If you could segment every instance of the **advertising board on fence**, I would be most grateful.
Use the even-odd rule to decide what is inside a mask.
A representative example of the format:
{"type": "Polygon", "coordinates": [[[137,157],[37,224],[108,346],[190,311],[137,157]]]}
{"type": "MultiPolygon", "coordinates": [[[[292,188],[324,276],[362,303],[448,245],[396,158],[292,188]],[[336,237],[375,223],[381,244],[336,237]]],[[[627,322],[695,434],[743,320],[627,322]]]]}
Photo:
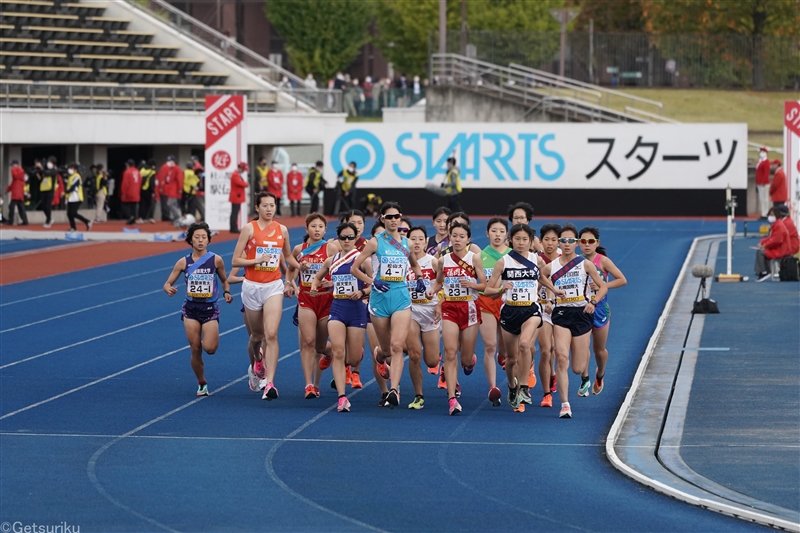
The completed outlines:
{"type": "Polygon", "coordinates": [[[747,124],[695,124],[519,123],[400,123],[402,124],[346,125],[330,129],[324,148],[326,166],[336,174],[351,161],[356,162],[362,188],[422,188],[431,183],[441,183],[446,171],[446,159],[456,157],[464,186],[475,189],[523,188],[538,189],[708,189],[747,189],[747,124]]]}
{"type": "MultiPolygon", "coordinates": [[[[230,230],[231,205],[229,200],[231,175],[239,163],[247,161],[246,116],[247,108],[245,95],[215,95],[205,97],[205,131],[206,135],[205,152],[205,210],[206,220],[212,230],[230,230]]],[[[246,223],[249,211],[247,199],[250,195],[246,195],[239,214],[239,227],[246,223]]],[[[243,179],[248,180],[247,175],[242,175],[243,179]]]]}
{"type": "Polygon", "coordinates": [[[785,105],[784,126],[784,160],[783,165],[787,182],[788,196],[792,217],[796,224],[800,224],[800,188],[800,101],[786,101],[785,105]]]}

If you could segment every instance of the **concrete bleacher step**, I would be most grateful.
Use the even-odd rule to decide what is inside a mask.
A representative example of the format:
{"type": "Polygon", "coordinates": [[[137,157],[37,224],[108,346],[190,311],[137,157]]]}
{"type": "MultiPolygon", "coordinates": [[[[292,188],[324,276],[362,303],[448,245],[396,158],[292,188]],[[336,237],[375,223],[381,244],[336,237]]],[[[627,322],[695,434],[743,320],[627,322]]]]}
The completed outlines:
{"type": "Polygon", "coordinates": [[[55,5],[54,2],[43,0],[0,0],[0,5],[4,8],[9,8],[20,11],[36,12],[48,8],[52,9],[55,5]]]}

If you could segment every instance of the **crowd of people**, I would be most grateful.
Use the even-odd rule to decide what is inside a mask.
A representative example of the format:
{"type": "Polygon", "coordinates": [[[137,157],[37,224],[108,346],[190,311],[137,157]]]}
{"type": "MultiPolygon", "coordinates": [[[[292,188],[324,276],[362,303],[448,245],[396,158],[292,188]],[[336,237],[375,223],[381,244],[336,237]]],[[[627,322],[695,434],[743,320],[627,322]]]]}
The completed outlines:
{"type": "Polygon", "coordinates": [[[277,400],[278,333],[285,298],[298,298],[293,320],[299,331],[301,367],[306,385],[302,393],[309,400],[319,398],[323,371],[331,366],[339,413],[351,410],[347,389],[360,389],[364,353],[380,391],[379,406],[393,408],[400,405],[400,384],[407,358],[413,393],[408,409],[424,408],[423,367],[438,376],[437,387],[446,390],[449,415],[461,413],[459,369],[468,377],[479,362],[475,350],[478,334],[483,338],[487,396],[495,407],[505,402],[517,413],[532,405],[531,390],[539,380],[544,391],[539,406],[553,408],[553,394],[559,394],[561,418],[573,417],[569,396],[569,370],[581,377],[575,393],[580,397],[600,394],[604,389],[610,316],[607,291],[627,284],[624,276],[600,245],[600,231],[593,227],[578,229],[572,225],[544,224],[537,234],[530,226],[534,209],[524,202],[509,206],[507,217],[490,219],[485,229],[490,244],[481,250],[473,241],[474,229],[467,214],[440,207],[432,214],[433,232],[405,217],[399,204],[385,201],[368,236],[365,215],[355,208],[341,215],[334,237],[327,238],[328,218],[314,211],[306,217],[304,242],[292,246],[287,228],[275,220],[278,204],[276,195],[264,189],[255,196],[257,217],[242,228],[228,273],[221,257],[208,250],[212,234],[204,223],[190,225],[186,239],[193,250],[176,263],[163,288],[171,297],[179,293],[175,284],[181,276],[186,284],[182,307],[184,326],[191,350],[191,365],[198,382],[197,396],[209,395],[202,354],[216,351],[219,341],[219,298],[232,302],[230,285],[241,283],[241,310],[249,338],[241,346],[248,355],[248,386],[265,400],[277,400]],[[497,383],[497,365],[506,373],[506,393],[497,383]],[[590,340],[596,363],[594,377],[590,376],[590,340]],[[534,365],[538,343],[539,363],[534,365]]]}

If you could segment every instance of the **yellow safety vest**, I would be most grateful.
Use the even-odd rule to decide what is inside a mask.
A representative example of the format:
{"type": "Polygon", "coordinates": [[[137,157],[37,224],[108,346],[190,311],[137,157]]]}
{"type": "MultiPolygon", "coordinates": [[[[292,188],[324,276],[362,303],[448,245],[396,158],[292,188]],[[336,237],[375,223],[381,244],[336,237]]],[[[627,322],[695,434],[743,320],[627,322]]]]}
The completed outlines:
{"type": "Polygon", "coordinates": [[[445,191],[448,196],[456,194],[460,194],[462,190],[460,179],[460,171],[455,167],[447,171],[446,175],[445,186],[445,191]]]}
{"type": "Polygon", "coordinates": [[[105,176],[101,173],[100,173],[96,175],[96,189],[98,193],[103,192],[106,196],[108,191],[106,186],[101,186],[102,180],[105,176]]]}
{"type": "Polygon", "coordinates": [[[343,192],[347,192],[353,185],[358,177],[358,172],[350,172],[349,167],[344,169],[343,169],[342,173],[343,177],[343,182],[341,188],[343,192]]]}
{"type": "Polygon", "coordinates": [[[304,187],[307,188],[310,182],[312,184],[312,188],[319,190],[320,188],[320,181],[323,175],[315,167],[309,170],[304,182],[304,187]]]}
{"type": "Polygon", "coordinates": [[[142,185],[141,190],[146,191],[150,189],[151,185],[151,179],[156,174],[155,170],[143,166],[140,170],[140,175],[142,178],[142,185]]]}
{"type": "Polygon", "coordinates": [[[184,170],[184,175],[183,190],[186,194],[195,195],[200,181],[198,177],[193,170],[188,169],[184,170]]]}
{"type": "Polygon", "coordinates": [[[263,167],[257,166],[256,168],[258,172],[260,180],[259,181],[261,188],[266,189],[268,185],[268,181],[267,176],[269,169],[269,167],[263,167]]]}
{"type": "MultiPolygon", "coordinates": [[[[76,172],[67,178],[66,190],[68,191],[72,188],[76,181],[78,182],[77,188],[78,198],[80,202],[83,202],[84,198],[82,183],[82,179],[80,175],[76,172]]],[[[68,195],[72,195],[72,192],[69,192],[68,195]]]]}

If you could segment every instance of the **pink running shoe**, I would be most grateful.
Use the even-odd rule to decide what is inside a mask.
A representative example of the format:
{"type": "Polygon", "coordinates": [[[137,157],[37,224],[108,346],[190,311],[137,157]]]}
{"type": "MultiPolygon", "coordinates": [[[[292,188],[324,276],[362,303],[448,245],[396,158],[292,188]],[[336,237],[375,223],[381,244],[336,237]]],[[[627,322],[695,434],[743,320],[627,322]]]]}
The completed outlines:
{"type": "Polygon", "coordinates": [[[349,401],[346,396],[343,396],[338,399],[337,411],[340,412],[349,412],[351,407],[351,405],[349,401]]]}
{"type": "Polygon", "coordinates": [[[461,412],[462,408],[456,398],[450,398],[449,401],[449,415],[453,416],[461,412]]]}
{"type": "Polygon", "coordinates": [[[266,374],[266,370],[262,360],[256,360],[253,366],[253,370],[256,375],[259,379],[264,379],[266,374]]]}

